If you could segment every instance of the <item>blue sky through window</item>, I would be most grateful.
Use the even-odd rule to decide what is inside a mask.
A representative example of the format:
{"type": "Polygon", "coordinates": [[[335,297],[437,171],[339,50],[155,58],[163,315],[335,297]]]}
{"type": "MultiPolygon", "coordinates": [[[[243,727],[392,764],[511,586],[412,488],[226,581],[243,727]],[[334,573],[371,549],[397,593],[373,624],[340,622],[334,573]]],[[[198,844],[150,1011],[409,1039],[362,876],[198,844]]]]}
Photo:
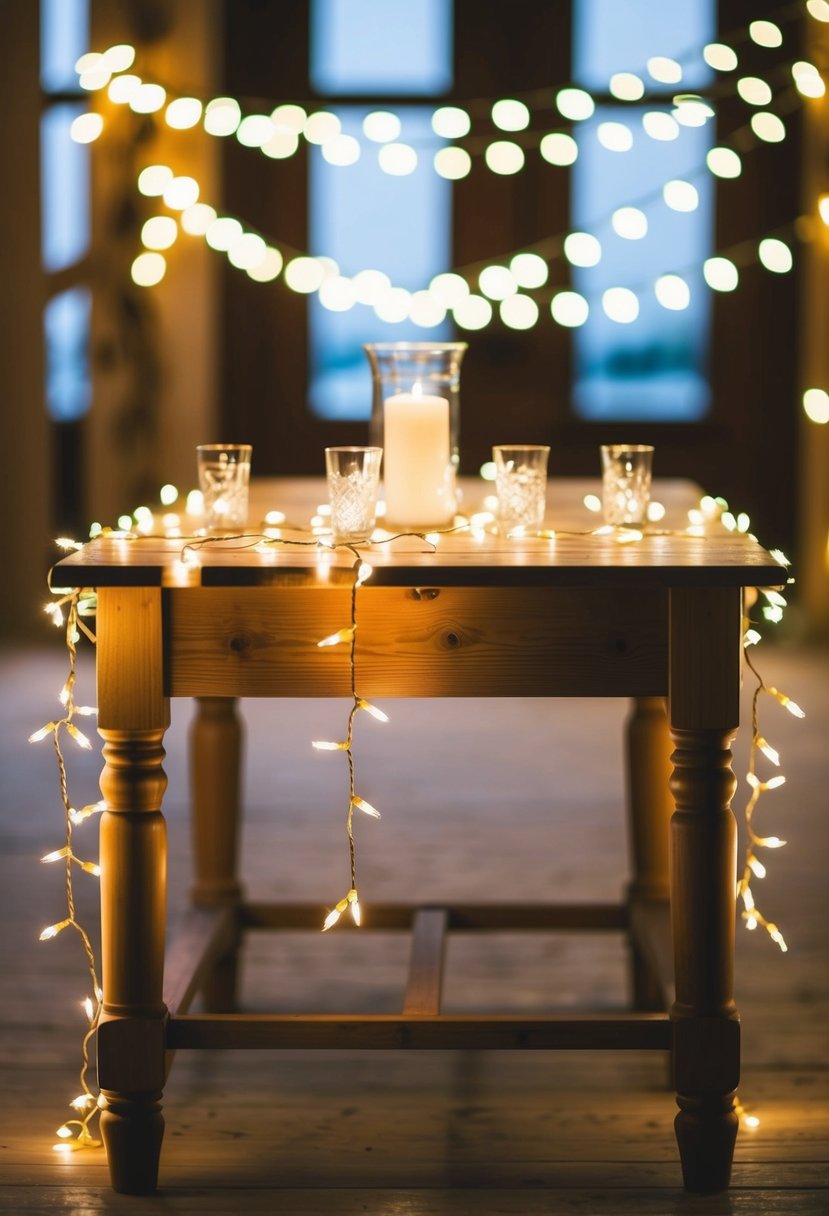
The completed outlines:
{"type": "Polygon", "coordinates": [[[89,0],[40,0],[40,76],[42,88],[47,92],[72,91],[78,89],[78,79],[74,66],[78,58],[89,49],[89,0]]]}
{"type": "Polygon", "coordinates": [[[89,146],[73,142],[69,132],[73,119],[88,109],[87,103],[81,101],[55,104],[44,111],[41,120],[41,195],[42,263],[46,272],[57,272],[78,261],[87,252],[90,236],[89,197],[89,146]]]}
{"type": "MultiPolygon", "coordinates": [[[[712,253],[714,193],[713,180],[705,169],[705,155],[712,142],[712,127],[680,127],[679,138],[670,142],[654,141],[645,134],[640,121],[645,110],[665,108],[656,97],[651,105],[599,106],[593,119],[578,126],[579,156],[571,171],[571,229],[593,232],[602,242],[602,259],[596,267],[573,270],[573,285],[589,299],[590,320],[574,332],[575,368],[573,399],[577,415],[589,421],[614,419],[692,421],[704,416],[710,404],[707,364],[710,329],[710,294],[700,274],[703,260],[712,253]],[[611,285],[632,288],[640,299],[639,317],[631,324],[614,323],[602,312],[601,293],[611,285]],[[692,299],[689,308],[674,312],[658,305],[653,289],[654,280],[663,273],[677,273],[688,281],[692,299]],[[648,234],[640,241],[617,237],[609,222],[613,210],[624,205],[638,206],[648,216],[648,234]],[[699,207],[686,213],[670,210],[662,199],[661,186],[675,177],[691,181],[699,192],[699,207]],[[623,153],[608,151],[596,138],[596,127],[603,121],[625,122],[633,133],[633,149],[623,153]]],[[[677,0],[671,5],[640,0],[633,6],[613,0],[575,0],[573,78],[589,89],[605,91],[614,71],[635,71],[663,95],[703,88],[711,77],[699,51],[715,34],[714,0],[677,0]],[[647,59],[657,54],[681,60],[683,81],[674,86],[656,85],[646,71],[647,59]]]]}
{"type": "Polygon", "coordinates": [[[60,293],[49,300],[44,311],[44,330],[46,361],[46,398],[47,412],[52,420],[60,423],[73,422],[85,415],[90,407],[92,394],[88,355],[88,340],[91,306],[91,293],[88,288],[76,287],[60,293]]]}
{"type": "MultiPolygon", "coordinates": [[[[416,291],[449,265],[451,184],[434,173],[430,157],[406,178],[390,176],[381,170],[370,150],[353,166],[335,167],[326,163],[316,148],[311,160],[311,237],[313,253],[333,257],[346,276],[367,268],[384,271],[396,286],[416,291]]],[[[420,340],[444,341],[452,337],[451,322],[427,330],[410,322],[390,323],[380,321],[370,306],[357,304],[346,312],[330,312],[313,296],[309,302],[311,347],[310,401],[313,412],[322,417],[346,419],[368,418],[371,410],[371,383],[368,363],[361,346],[366,342],[420,340]]],[[[407,107],[403,112],[403,139],[416,144],[429,138],[431,108],[407,107]]],[[[358,133],[366,109],[347,107],[338,110],[345,133],[358,133]]]]}
{"type": "Polygon", "coordinates": [[[452,55],[452,0],[313,0],[311,31],[311,83],[317,91],[328,94],[397,95],[421,96],[439,94],[451,88],[453,78],[452,55]]]}
{"type": "MultiPolygon", "coordinates": [[[[309,186],[311,251],[316,255],[334,258],[345,276],[369,268],[385,272],[396,286],[414,290],[427,286],[431,277],[449,267],[451,259],[451,183],[435,174],[431,161],[438,143],[430,128],[431,106],[394,106],[403,123],[400,140],[417,148],[419,164],[412,174],[398,178],[382,172],[376,159],[379,147],[362,138],[363,154],[353,166],[329,166],[318,149],[311,149],[309,186]]],[[[311,74],[314,86],[327,92],[377,94],[380,109],[383,93],[433,94],[452,85],[452,0],[313,0],[311,74]]],[[[317,417],[366,420],[371,413],[371,378],[362,344],[375,341],[444,340],[452,336],[451,322],[426,329],[409,322],[382,323],[369,305],[357,304],[345,313],[326,310],[315,295],[309,301],[310,407],[317,417]]],[[[359,135],[366,107],[337,106],[344,133],[359,135]]]]}

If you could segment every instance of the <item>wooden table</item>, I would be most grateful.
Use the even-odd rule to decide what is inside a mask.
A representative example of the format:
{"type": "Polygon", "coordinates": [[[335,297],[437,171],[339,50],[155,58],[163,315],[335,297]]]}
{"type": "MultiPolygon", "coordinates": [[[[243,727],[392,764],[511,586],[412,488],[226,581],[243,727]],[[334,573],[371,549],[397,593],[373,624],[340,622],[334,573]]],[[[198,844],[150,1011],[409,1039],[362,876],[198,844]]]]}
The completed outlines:
{"type": "MultiPolygon", "coordinates": [[[[54,584],[98,588],[97,647],[99,730],[103,740],[101,851],[103,1013],[98,1033],[99,1082],[105,1101],[101,1122],[114,1188],[140,1194],[155,1189],[163,1127],[160,1102],[172,1051],[189,1048],[651,1048],[672,1050],[678,1107],[676,1130],[686,1188],[709,1192],[727,1187],[737,1127],[734,1103],[739,1071],[739,1024],[732,988],[735,919],[736,829],[729,803],[735,787],[729,745],[739,721],[743,587],[781,585],[786,573],[754,540],[709,521],[702,536],[681,535],[700,492],[688,482],[656,482],[653,493],[669,510],[658,532],[626,545],[613,536],[564,534],[553,539],[443,536],[436,550],[414,538],[371,547],[372,579],[359,589],[356,660],[361,694],[370,697],[439,696],[623,696],[635,698],[628,731],[628,791],[633,871],[624,905],[455,905],[444,909],[371,905],[370,927],[412,932],[410,977],[401,1015],[257,1015],[233,1013],[235,960],[240,934],[250,927],[319,929],[325,908],[243,903],[236,867],[239,736],[235,697],[351,696],[348,646],[319,648],[316,642],[349,623],[353,554],[340,550],[320,561],[315,548],[204,549],[199,568],[180,566],[181,539],[100,537],[58,563],[54,584]],[[445,933],[600,927],[620,928],[631,943],[634,1008],[622,1015],[445,1015],[439,1009],[445,933]],[[193,907],[165,962],[165,845],[163,747],[170,697],[196,697],[193,907]],[[186,1012],[201,989],[208,1013],[186,1012]]],[[[282,508],[294,524],[305,525],[324,492],[321,480],[259,483],[252,498],[253,531],[268,508],[282,508]]],[[[595,483],[551,480],[545,526],[585,534],[599,522],[581,503],[595,483]]],[[[464,509],[473,509],[487,487],[464,482],[464,509]]]]}

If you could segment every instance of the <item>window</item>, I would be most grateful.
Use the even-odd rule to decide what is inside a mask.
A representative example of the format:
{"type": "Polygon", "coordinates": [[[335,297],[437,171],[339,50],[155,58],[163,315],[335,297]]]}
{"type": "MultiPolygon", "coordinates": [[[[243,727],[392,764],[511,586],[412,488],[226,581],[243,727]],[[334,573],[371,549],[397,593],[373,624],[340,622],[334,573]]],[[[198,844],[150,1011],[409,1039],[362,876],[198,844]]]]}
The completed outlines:
{"type": "MultiPolygon", "coordinates": [[[[41,0],[41,84],[47,100],[40,123],[41,174],[42,264],[47,276],[73,270],[87,254],[90,241],[90,171],[88,147],[73,141],[69,132],[74,120],[88,109],[84,99],[67,100],[67,94],[78,94],[78,80],[74,64],[87,47],[89,23],[88,0],[41,0]]],[[[49,418],[58,423],[75,422],[89,410],[91,395],[88,352],[91,300],[89,289],[78,284],[51,296],[43,313],[46,354],[45,401],[49,418]]]]}
{"type": "MultiPolygon", "coordinates": [[[[403,125],[398,140],[415,149],[419,160],[414,172],[399,177],[381,171],[376,156],[381,144],[365,147],[358,162],[347,166],[330,166],[316,147],[310,157],[309,230],[312,253],[333,258],[345,276],[366,268],[384,272],[396,287],[417,290],[450,264],[451,184],[434,172],[431,164],[435,138],[430,127],[431,106],[394,103],[403,125]]],[[[434,95],[452,86],[452,0],[314,0],[311,17],[310,79],[317,90],[341,96],[434,95]]],[[[309,390],[311,411],[321,419],[365,419],[370,415],[371,393],[369,367],[361,346],[368,341],[444,340],[452,335],[449,321],[427,330],[408,323],[379,322],[371,306],[358,303],[339,312],[325,307],[316,295],[309,302],[309,390]]],[[[359,135],[369,107],[339,104],[333,107],[346,134],[359,135]]]]}
{"type": "Polygon", "coordinates": [[[579,156],[571,171],[571,229],[593,233],[601,242],[602,256],[597,265],[573,269],[574,288],[587,297],[591,312],[587,323],[575,331],[573,401],[576,414],[585,421],[626,420],[690,422],[700,420],[710,408],[710,392],[707,371],[711,321],[710,295],[702,280],[701,264],[712,252],[714,185],[705,168],[705,155],[711,144],[710,123],[699,127],[677,126],[675,139],[655,141],[646,134],[641,118],[649,111],[671,111],[666,99],[681,91],[699,91],[709,83],[710,72],[698,52],[715,34],[715,7],[712,0],[680,0],[668,6],[655,2],[621,5],[612,0],[578,0],[575,7],[573,73],[576,82],[594,93],[606,93],[613,73],[633,70],[646,81],[646,99],[639,105],[599,104],[592,118],[578,127],[579,156]],[[629,323],[614,322],[602,309],[603,292],[612,287],[630,288],[638,298],[638,317],[629,323]],[[665,272],[679,275],[691,289],[688,307],[664,308],[654,295],[654,281],[665,272]],[[633,205],[644,214],[648,232],[640,239],[626,239],[615,232],[610,219],[617,208],[633,205]],[[623,152],[608,150],[598,139],[599,125],[610,121],[628,126],[634,140],[631,150],[623,152]],[[651,55],[668,56],[680,62],[683,77],[678,84],[658,84],[645,68],[651,55]],[[663,200],[663,183],[680,179],[696,190],[696,203],[687,210],[674,210],[663,200]]]}

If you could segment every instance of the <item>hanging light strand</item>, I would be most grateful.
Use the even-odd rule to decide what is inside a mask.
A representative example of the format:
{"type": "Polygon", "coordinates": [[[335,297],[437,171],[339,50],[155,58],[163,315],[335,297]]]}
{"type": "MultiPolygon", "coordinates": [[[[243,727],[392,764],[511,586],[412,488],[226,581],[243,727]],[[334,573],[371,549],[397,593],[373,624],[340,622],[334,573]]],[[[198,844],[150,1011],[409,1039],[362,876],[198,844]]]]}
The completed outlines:
{"type": "MultiPolygon", "coordinates": [[[[65,731],[81,748],[90,749],[90,740],[74,721],[75,715],[90,716],[96,712],[93,707],[76,705],[75,688],[77,677],[77,645],[82,634],[94,643],[94,635],[81,618],[82,613],[90,614],[95,595],[87,588],[62,594],[45,609],[56,625],[64,624],[69,670],[59,698],[63,708],[63,716],[30,735],[30,742],[38,742],[51,736],[58,769],[60,797],[64,814],[64,845],[41,858],[44,863],[64,861],[66,917],[44,928],[40,934],[40,941],[51,940],[67,928],[74,930],[80,938],[85,956],[92,994],[85,997],[81,1003],[89,1024],[81,1044],[80,1093],[70,1104],[78,1116],[68,1120],[58,1128],[55,1149],[65,1151],[85,1147],[97,1147],[102,1142],[93,1134],[92,1123],[99,1110],[97,1092],[93,1091],[89,1076],[91,1043],[96,1034],[101,1010],[102,993],[98,978],[96,960],[90,937],[77,918],[73,882],[73,867],[77,865],[83,871],[97,877],[101,873],[98,864],[80,859],[73,849],[73,828],[104,805],[98,802],[77,811],[72,807],[69,794],[66,763],[61,744],[61,732],[65,731]]],[[[62,541],[61,548],[80,547],[73,542],[62,541]]]]}
{"type": "MultiPolygon", "coordinates": [[[[751,739],[746,779],[751,791],[744,812],[746,838],[743,871],[737,885],[737,899],[742,902],[741,918],[750,931],[762,927],[783,953],[787,951],[788,946],[777,924],[767,919],[756,903],[752,881],[766,877],[766,866],[759,854],[761,850],[776,849],[784,846],[787,842],[775,835],[759,835],[755,829],[754,818],[760,798],[767,792],[778,788],[786,782],[781,771],[766,779],[761,779],[757,772],[758,759],[761,754],[777,769],[780,765],[780,753],[761,735],[759,719],[759,700],[764,695],[771,696],[796,717],[805,716],[799,706],[779,690],[765,683],[750,655],[747,646],[758,639],[759,635],[749,638],[744,651],[746,663],[755,678],[756,684],[752,697],[751,722],[751,739]]],[[[778,617],[766,618],[776,621],[778,617]]]]}

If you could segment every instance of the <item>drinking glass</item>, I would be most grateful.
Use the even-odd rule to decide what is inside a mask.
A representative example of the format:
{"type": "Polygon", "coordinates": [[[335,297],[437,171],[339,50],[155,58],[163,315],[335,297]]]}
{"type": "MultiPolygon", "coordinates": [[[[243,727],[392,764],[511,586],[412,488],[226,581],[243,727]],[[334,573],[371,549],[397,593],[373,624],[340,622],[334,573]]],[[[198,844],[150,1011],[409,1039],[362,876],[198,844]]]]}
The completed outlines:
{"type": "Polygon", "coordinates": [[[614,444],[601,446],[602,470],[603,474],[602,491],[603,515],[606,523],[614,526],[637,525],[645,522],[649,503],[652,473],[653,445],[614,444]]]}
{"type": "Polygon", "coordinates": [[[538,529],[543,522],[546,505],[547,464],[550,449],[548,445],[498,445],[493,448],[493,457],[496,468],[496,490],[498,502],[497,514],[499,530],[507,534],[514,529],[538,529]]]}
{"type": "Polygon", "coordinates": [[[244,527],[247,520],[248,500],[252,447],[248,444],[204,444],[196,447],[199,484],[204,499],[204,522],[207,531],[232,531],[244,527]]]}
{"type": "Polygon", "coordinates": [[[325,448],[326,471],[333,532],[335,542],[358,542],[370,539],[375,523],[380,472],[383,450],[379,447],[346,447],[325,448]]]}

